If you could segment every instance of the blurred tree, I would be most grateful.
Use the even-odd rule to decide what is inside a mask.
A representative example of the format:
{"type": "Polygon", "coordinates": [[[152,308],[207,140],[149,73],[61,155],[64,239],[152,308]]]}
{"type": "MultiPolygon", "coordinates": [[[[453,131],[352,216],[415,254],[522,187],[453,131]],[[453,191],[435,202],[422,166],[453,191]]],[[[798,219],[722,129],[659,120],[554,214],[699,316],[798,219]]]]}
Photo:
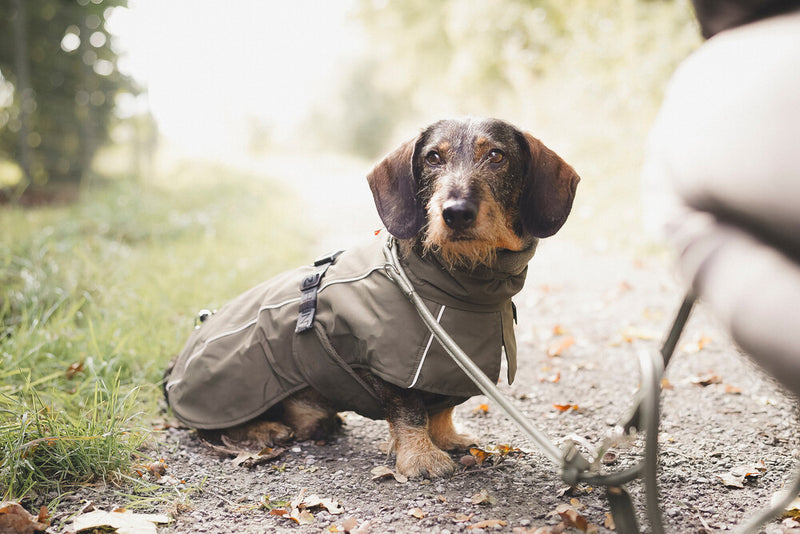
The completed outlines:
{"type": "Polygon", "coordinates": [[[67,182],[76,183],[89,177],[93,157],[98,148],[108,140],[110,123],[116,96],[120,91],[136,92],[132,81],[117,70],[117,55],[112,47],[112,39],[104,25],[113,8],[126,5],[128,0],[0,0],[0,92],[10,93],[13,98],[0,99],[0,157],[16,161],[23,170],[23,187],[67,182]]]}
{"type": "Polygon", "coordinates": [[[333,139],[343,147],[353,146],[359,154],[372,157],[386,149],[396,127],[409,132],[420,120],[462,114],[506,116],[522,123],[540,124],[546,116],[602,115],[594,124],[627,123],[623,115],[636,114],[657,104],[667,79],[677,64],[698,43],[688,0],[439,0],[406,0],[400,3],[383,0],[358,0],[356,16],[362,24],[369,44],[355,66],[347,71],[348,80],[341,84],[340,97],[315,113],[316,126],[328,121],[339,135],[333,139]],[[365,143],[357,139],[362,131],[368,134],[365,143]]]}

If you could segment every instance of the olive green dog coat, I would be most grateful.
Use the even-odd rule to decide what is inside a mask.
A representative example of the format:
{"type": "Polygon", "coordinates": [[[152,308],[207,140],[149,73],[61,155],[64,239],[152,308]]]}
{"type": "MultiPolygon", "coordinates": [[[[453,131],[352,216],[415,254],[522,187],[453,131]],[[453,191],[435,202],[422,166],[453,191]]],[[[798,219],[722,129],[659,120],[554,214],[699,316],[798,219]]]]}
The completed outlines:
{"type": "MultiPolygon", "coordinates": [[[[302,296],[301,285],[308,276],[321,271],[320,267],[306,266],[280,275],[240,295],[196,328],[175,363],[166,383],[168,401],[178,419],[191,427],[207,429],[227,428],[255,418],[286,397],[309,386],[327,398],[337,411],[353,411],[376,420],[385,416],[372,389],[363,382],[354,370],[364,369],[397,386],[450,396],[451,406],[481,392],[447,354],[425,326],[412,305],[387,274],[384,248],[391,237],[384,231],[368,243],[341,253],[326,269],[317,288],[314,320],[308,330],[295,334],[302,296]]],[[[494,382],[499,378],[503,348],[507,359],[509,384],[516,372],[516,348],[511,297],[521,290],[535,245],[521,252],[500,251],[492,267],[481,267],[471,272],[446,270],[433,254],[403,258],[403,267],[423,300],[442,326],[494,382]]]]}

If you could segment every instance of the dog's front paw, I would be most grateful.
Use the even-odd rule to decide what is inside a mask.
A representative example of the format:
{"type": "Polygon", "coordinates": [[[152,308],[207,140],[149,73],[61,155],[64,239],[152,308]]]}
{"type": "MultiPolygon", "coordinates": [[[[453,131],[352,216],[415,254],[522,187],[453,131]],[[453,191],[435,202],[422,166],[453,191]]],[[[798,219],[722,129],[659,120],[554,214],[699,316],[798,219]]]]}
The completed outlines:
{"type": "Polygon", "coordinates": [[[447,435],[433,436],[432,435],[434,444],[438,447],[446,451],[459,450],[466,450],[478,444],[477,439],[468,434],[455,433],[447,435]]]}
{"type": "Polygon", "coordinates": [[[421,477],[432,478],[444,477],[450,475],[455,471],[456,465],[447,453],[431,444],[431,447],[420,450],[413,447],[399,448],[397,451],[397,457],[396,468],[397,472],[409,478],[421,477]]]}

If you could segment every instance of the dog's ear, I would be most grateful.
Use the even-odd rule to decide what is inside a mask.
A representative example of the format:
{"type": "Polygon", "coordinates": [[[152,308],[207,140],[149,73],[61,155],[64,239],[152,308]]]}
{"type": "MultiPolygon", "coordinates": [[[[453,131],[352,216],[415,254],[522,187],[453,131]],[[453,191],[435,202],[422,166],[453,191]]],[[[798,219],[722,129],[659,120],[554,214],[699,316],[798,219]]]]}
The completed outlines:
{"type": "Polygon", "coordinates": [[[526,165],[520,209],[521,218],[524,230],[536,237],[543,238],[553,235],[561,228],[570,212],[578,183],[581,180],[573,168],[540,141],[524,131],[518,135],[523,153],[523,164],[526,165]],[[527,151],[527,163],[525,158],[527,151]]]}
{"type": "Polygon", "coordinates": [[[388,155],[370,171],[367,177],[378,213],[388,232],[400,240],[416,236],[425,224],[426,214],[418,195],[418,173],[414,165],[415,149],[419,138],[415,138],[403,144],[388,155]]]}

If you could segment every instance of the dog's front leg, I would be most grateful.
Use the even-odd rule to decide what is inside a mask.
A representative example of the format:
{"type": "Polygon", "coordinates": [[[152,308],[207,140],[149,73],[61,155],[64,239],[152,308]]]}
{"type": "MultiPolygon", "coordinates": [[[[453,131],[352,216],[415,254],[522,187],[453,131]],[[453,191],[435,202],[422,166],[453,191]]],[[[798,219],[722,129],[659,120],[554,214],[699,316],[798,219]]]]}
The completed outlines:
{"type": "Polygon", "coordinates": [[[396,471],[410,478],[421,476],[433,478],[452,474],[455,469],[455,464],[448,454],[435,445],[431,438],[428,414],[421,395],[418,391],[398,387],[372,376],[370,382],[380,399],[388,422],[393,448],[396,454],[396,471]]]}

